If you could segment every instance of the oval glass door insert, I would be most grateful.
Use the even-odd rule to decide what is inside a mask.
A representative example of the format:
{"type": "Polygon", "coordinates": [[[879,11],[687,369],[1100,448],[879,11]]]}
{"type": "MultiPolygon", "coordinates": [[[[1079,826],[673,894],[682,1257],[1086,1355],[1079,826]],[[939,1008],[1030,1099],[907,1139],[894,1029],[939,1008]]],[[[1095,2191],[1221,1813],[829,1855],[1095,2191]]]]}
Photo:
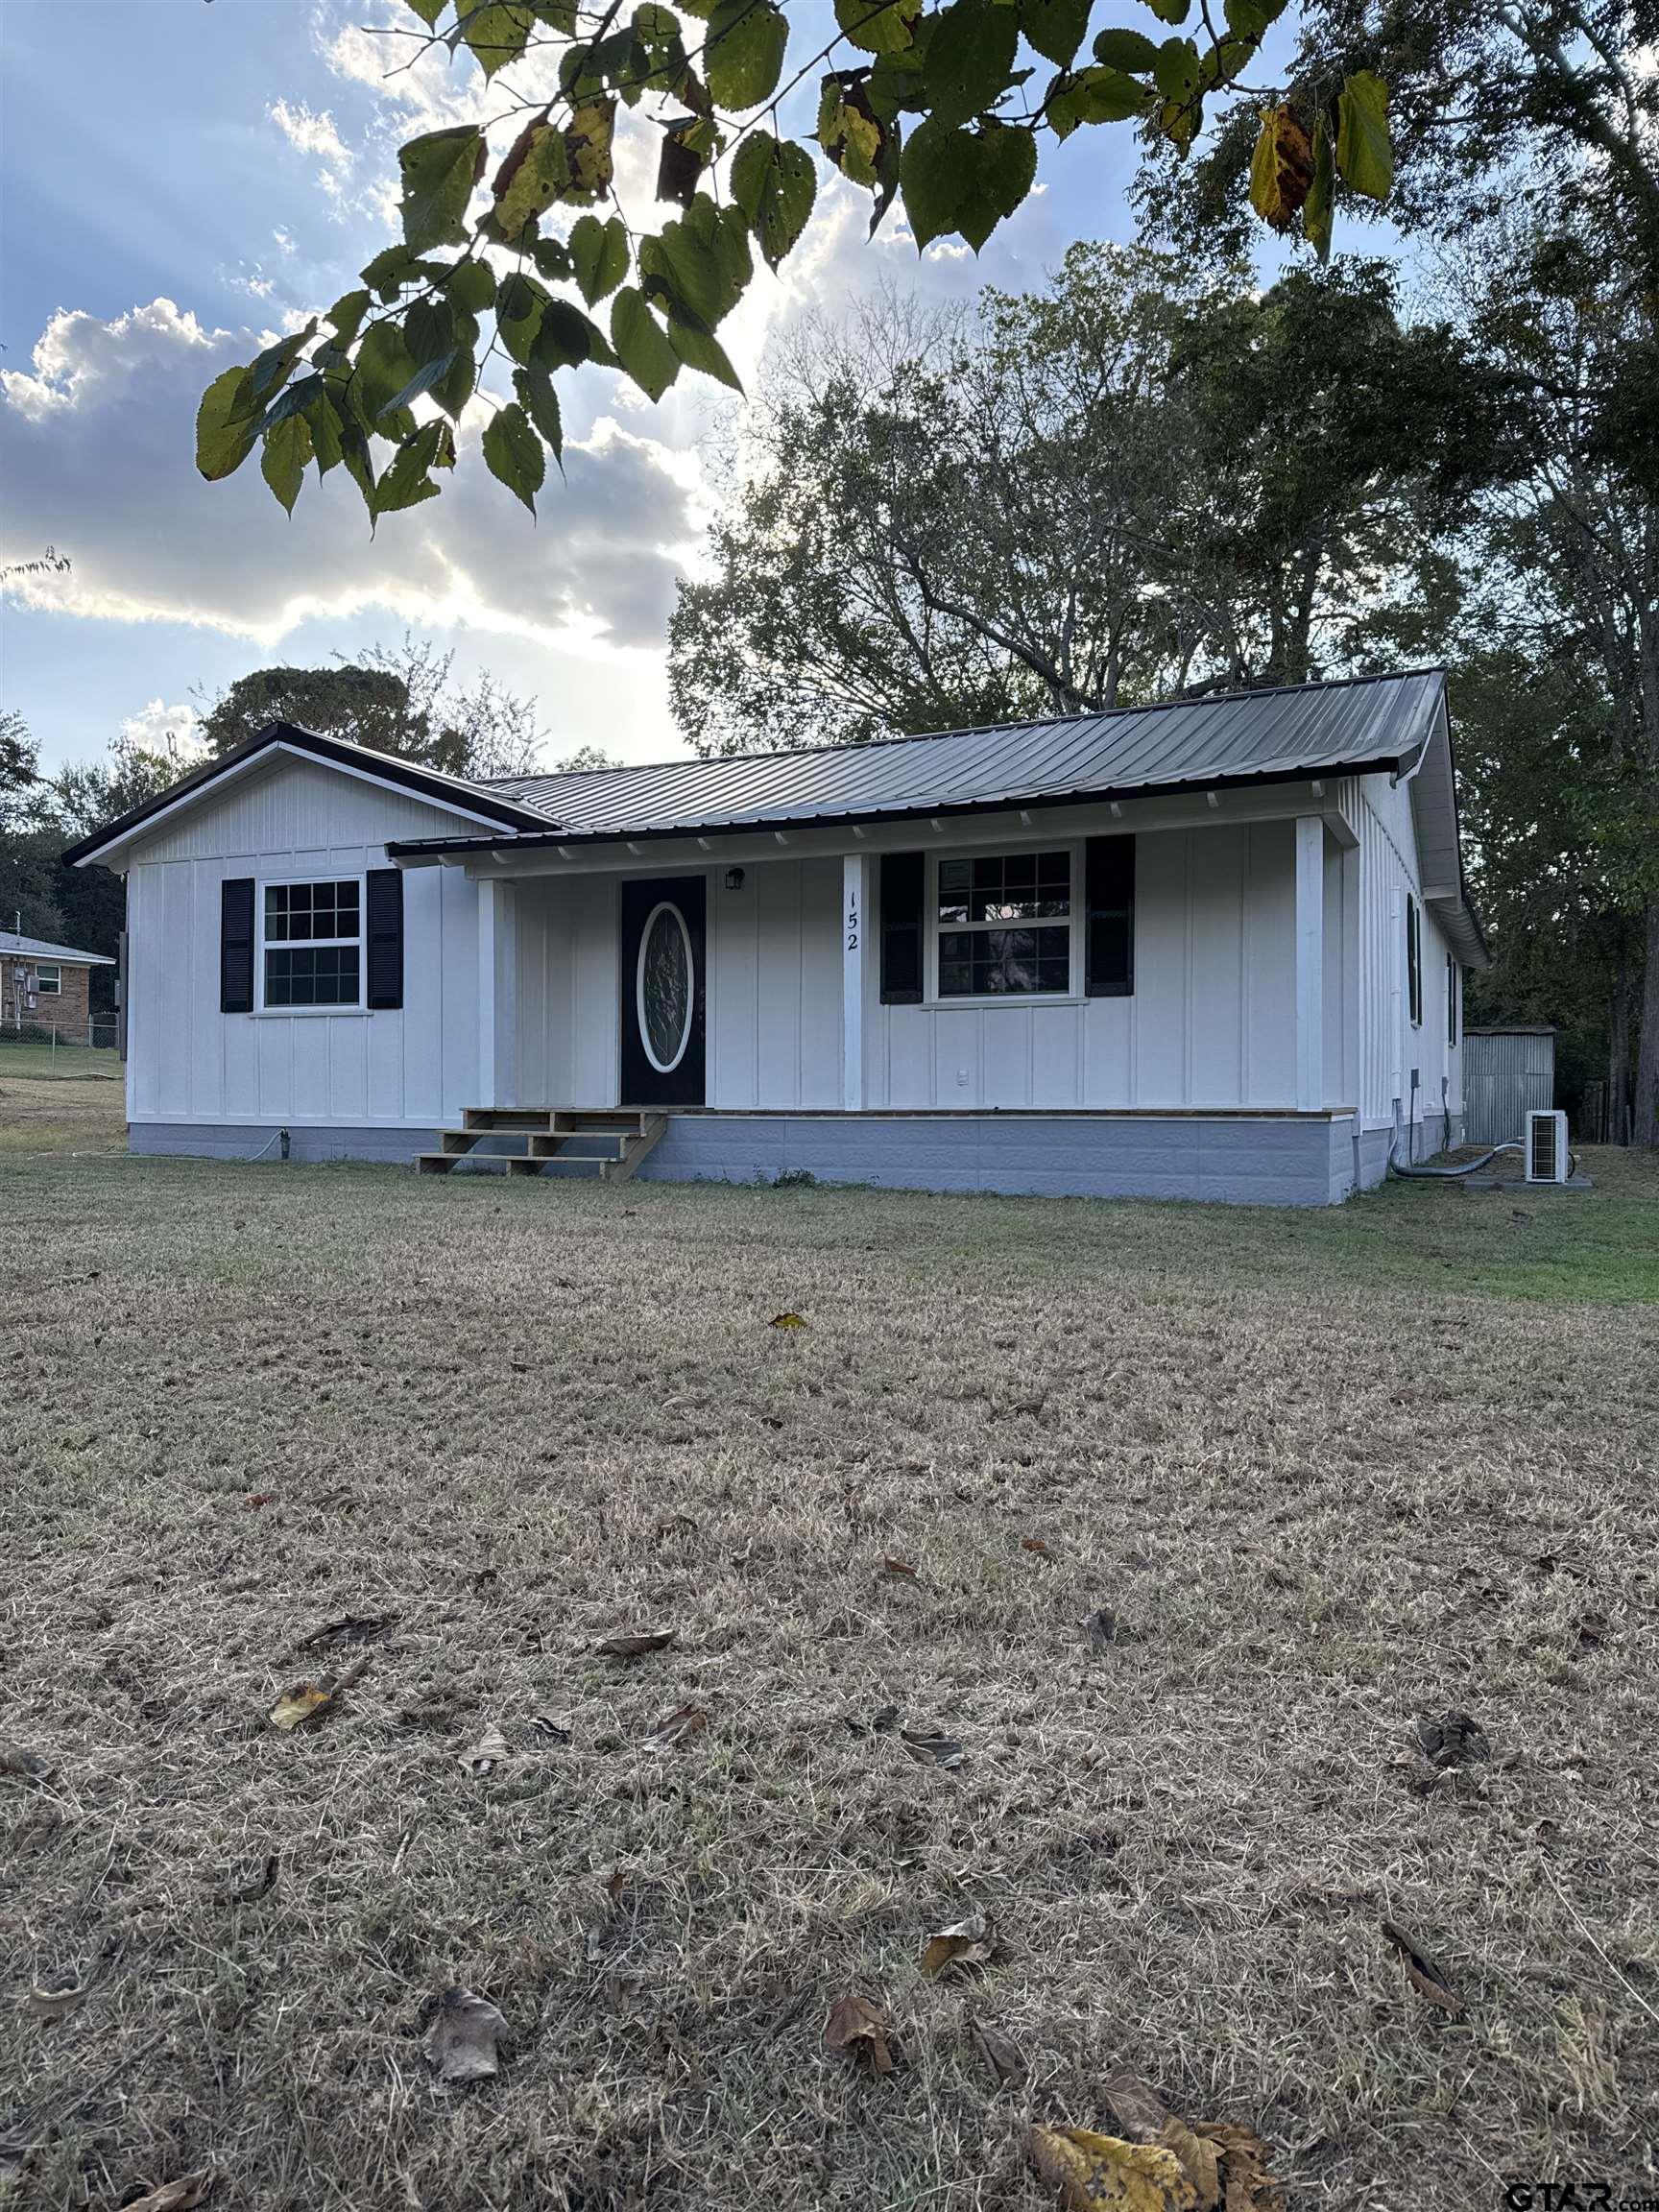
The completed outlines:
{"type": "Polygon", "coordinates": [[[692,947],[685,921],[677,906],[665,901],[653,908],[641,934],[637,972],[637,1006],[639,1034],[647,1058],[658,1072],[668,1073],[680,1064],[689,1040],[693,1006],[692,947]]]}

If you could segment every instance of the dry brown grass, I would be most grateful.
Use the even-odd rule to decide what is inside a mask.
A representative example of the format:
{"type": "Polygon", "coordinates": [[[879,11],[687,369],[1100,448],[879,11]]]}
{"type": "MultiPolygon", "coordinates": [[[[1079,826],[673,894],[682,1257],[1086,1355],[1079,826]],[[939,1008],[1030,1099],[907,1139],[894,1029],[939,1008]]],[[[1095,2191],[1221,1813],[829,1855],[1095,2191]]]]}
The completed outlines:
{"type": "Polygon", "coordinates": [[[119,1150],[125,1145],[124,1093],[120,1080],[102,1073],[50,1077],[45,1071],[45,1055],[37,1048],[0,1046],[0,1157],[53,1152],[119,1150]]]}
{"type": "MultiPolygon", "coordinates": [[[[1094,2124],[1107,2069],[1131,2065],[1187,2115],[1257,2127],[1300,2206],[1496,2207],[1503,2175],[1576,2173],[1653,2188],[1659,2038],[1655,1877],[1654,1439],[1659,1433],[1659,1308],[1482,1293],[1531,1233],[1507,1204],[1398,1188],[1334,1217],[796,1191],[466,1186],[374,1170],[222,1167],[110,1159],[0,1166],[5,1685],[1,1734],[54,1764],[50,1782],[0,1781],[0,2162],[20,2205],[109,2205],[209,2160],[225,2169],[210,2208],[947,2207],[1033,2212],[1046,2201],[1022,2151],[1030,2118],[1094,2124]],[[492,1999],[512,2029],[497,2081],[443,2091],[420,2055],[426,2000],[454,1982],[492,1999]],[[327,1665],[298,1640],[342,1615],[396,1614],[335,1710],[292,1737],[264,1721],[278,1689],[327,1665]],[[885,2007],[899,2065],[869,2079],[821,2045],[829,2003],[851,1989],[885,2007]],[[955,1985],[918,1975],[926,1935],[973,1911],[996,1915],[995,1960],[955,1985]],[[1479,1719],[1492,1760],[1428,1784],[1411,1723],[1452,1706],[1479,1719]],[[1377,1929],[1386,1915],[1418,1932],[1467,2002],[1460,2020],[1426,2007],[1377,1929]],[[893,1734],[854,1732],[889,1702],[965,1744],[959,1774],[915,1764],[893,1734]],[[571,1731],[483,1779],[456,1763],[492,1721],[512,1735],[541,1712],[571,1731]],[[966,2032],[974,2010],[1021,2043],[1032,2079],[998,2095],[966,2032]],[[593,1653],[609,1630],[666,1623],[679,1644],[627,1665],[593,1653]],[[28,1988],[73,1979],[90,1993],[59,2022],[28,2015],[28,1988]],[[641,1739],[685,1704],[710,1724],[665,1753],[641,1739]],[[1094,1650],[1081,1624],[1104,1603],[1133,1639],[1094,1650]],[[232,1897],[273,1852],[280,1868],[267,1895],[232,1897]]],[[[1598,1235],[1622,1252],[1656,1199],[1652,1171],[1599,1161],[1598,1235]]]]}

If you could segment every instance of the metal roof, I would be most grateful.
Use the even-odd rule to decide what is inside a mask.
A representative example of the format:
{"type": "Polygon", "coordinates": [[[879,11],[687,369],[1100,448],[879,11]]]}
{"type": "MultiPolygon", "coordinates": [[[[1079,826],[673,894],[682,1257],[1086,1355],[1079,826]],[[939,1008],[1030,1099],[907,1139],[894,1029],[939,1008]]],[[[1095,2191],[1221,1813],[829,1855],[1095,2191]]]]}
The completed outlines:
{"type": "Polygon", "coordinates": [[[115,965],[110,957],[5,931],[0,931],[0,957],[18,957],[71,964],[91,965],[115,965]]]}
{"type": "MultiPolygon", "coordinates": [[[[1436,669],[1219,695],[1168,704],[873,743],[493,781],[485,788],[544,816],[562,839],[632,837],[956,811],[1401,765],[1421,750],[1444,700],[1445,672],[1436,669]]],[[[400,852],[460,843],[446,838],[407,842],[400,852]]]]}

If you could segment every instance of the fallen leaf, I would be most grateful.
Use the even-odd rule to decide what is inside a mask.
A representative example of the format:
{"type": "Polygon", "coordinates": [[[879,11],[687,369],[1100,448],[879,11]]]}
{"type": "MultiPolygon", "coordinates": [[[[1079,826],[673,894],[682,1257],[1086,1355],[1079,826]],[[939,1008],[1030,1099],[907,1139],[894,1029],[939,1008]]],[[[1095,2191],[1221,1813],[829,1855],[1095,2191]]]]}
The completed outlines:
{"type": "Polygon", "coordinates": [[[845,2054],[881,2073],[891,2070],[892,2058],[885,2032],[884,2018],[879,2008],[867,1999],[852,1991],[838,1998],[830,2008],[824,2032],[826,2049],[845,2054]]]}
{"type": "Polygon", "coordinates": [[[948,1770],[959,1767],[964,1764],[965,1752],[961,1743],[942,1735],[901,1730],[901,1740],[912,1757],[923,1763],[929,1763],[948,1770]]]}
{"type": "Polygon", "coordinates": [[[675,1747],[709,1725],[709,1715],[694,1707],[683,1707],[664,1719],[644,1741],[644,1748],[661,1751],[675,1747]]]}
{"type": "Polygon", "coordinates": [[[898,1556],[886,1555],[878,1571],[878,1577],[883,1578],[915,1580],[918,1576],[918,1571],[915,1565],[898,1556]]]}
{"type": "Polygon", "coordinates": [[[14,1743],[0,1743],[0,1774],[31,1781],[46,1781],[55,1770],[48,1761],[14,1743]]]}
{"type": "Polygon", "coordinates": [[[920,1971],[928,1978],[936,1978],[951,1965],[982,1964],[991,1955],[994,1923],[982,1915],[975,1915],[936,1932],[930,1936],[919,1960],[920,1971]]]}
{"type": "Polygon", "coordinates": [[[798,1313],[791,1310],[779,1313],[770,1320],[769,1326],[775,1329],[793,1331],[805,1329],[809,1326],[805,1319],[798,1313]]]}
{"type": "Polygon", "coordinates": [[[1416,1734],[1425,1755],[1438,1767],[1445,1767],[1487,1760],[1491,1754],[1490,1743],[1484,1731],[1471,1716],[1461,1711],[1452,1710],[1440,1716],[1422,1715],[1417,1721],[1416,1734]]]}
{"type": "Polygon", "coordinates": [[[1605,1641],[1610,1625],[1608,1616],[1603,1612],[1592,1611],[1584,1614],[1577,1624],[1576,1635],[1578,1644],[1585,1648],[1599,1648],[1605,1641]]]}
{"type": "Polygon", "coordinates": [[[477,1777],[485,1777],[493,1772],[496,1765],[512,1756],[512,1747],[498,1727],[493,1723],[488,1726],[477,1743],[458,1756],[457,1763],[467,1771],[477,1777]]]}
{"type": "Polygon", "coordinates": [[[136,2200],[131,2200],[121,2212],[189,2212],[204,2201],[217,2179],[217,2169],[210,2168],[164,2184],[136,2200]]]}
{"type": "Polygon", "coordinates": [[[255,1511],[276,1501],[276,1494],[270,1492],[254,1492],[245,1496],[243,1510],[248,1511],[255,1511]]]}
{"type": "Polygon", "coordinates": [[[586,1953],[589,1961],[596,1961],[601,1956],[608,1925],[616,1909],[625,1885],[625,1871],[619,1865],[612,1871],[603,1887],[604,1902],[597,1920],[590,1922],[586,1935],[586,1953]]]}
{"type": "Polygon", "coordinates": [[[281,1731],[293,1731],[327,1706],[333,1698],[333,1686],[301,1681],[285,1690],[271,1710],[269,1717],[271,1723],[281,1731]]]}
{"type": "Polygon", "coordinates": [[[1086,1623],[1091,1647],[1095,1649],[1103,1649],[1111,1647],[1119,1639],[1116,1615],[1103,1605],[1091,1615],[1086,1623]]]}
{"type": "Polygon", "coordinates": [[[993,2023],[971,2016],[969,2025],[974,2043],[982,2060],[998,2086],[1015,2086],[1024,2080],[1026,2067],[1022,2055],[1010,2036],[993,2023]]]}
{"type": "Polygon", "coordinates": [[[23,2001],[25,2009],[37,2019],[54,2020],[63,2017],[77,2008],[88,1993],[84,1985],[50,1990],[36,1986],[31,1989],[23,2001]]]}
{"type": "Polygon", "coordinates": [[[1028,2152],[1039,2175],[1056,2190],[1066,2212],[1194,2212],[1197,2198],[1175,2154],[1161,2145],[1138,2144],[1082,2129],[1057,2129],[1040,2127],[1031,2129],[1028,2152]]]}
{"type": "Polygon", "coordinates": [[[1021,1539],[1021,1548],[1027,1551],[1046,1558],[1050,1558],[1054,1555],[1046,1540],[1034,1537],[1025,1537],[1021,1539]]]}
{"type": "Polygon", "coordinates": [[[546,1713],[537,1713],[531,1717],[528,1726],[536,1734],[551,1742],[565,1745],[573,1743],[573,1732],[566,1723],[546,1713]]]}
{"type": "Polygon", "coordinates": [[[1166,2124],[1162,2138],[1163,2145],[1175,2156],[1192,2191],[1195,2212],[1217,2212],[1222,2202],[1219,2154],[1215,2144],[1205,2135],[1189,2128],[1183,2121],[1171,2113],[1166,2124]]]}
{"type": "Polygon", "coordinates": [[[663,1630],[634,1632],[616,1632],[602,1640],[595,1647],[600,1653],[628,1660],[664,1648],[675,1641],[678,1631],[671,1628],[663,1630]]]}
{"type": "Polygon", "coordinates": [[[358,1616],[349,1615],[326,1623],[301,1639],[294,1648],[297,1652],[333,1645],[373,1641],[385,1634],[401,1617],[396,1612],[358,1616]]]}
{"type": "Polygon", "coordinates": [[[655,1534],[659,1538],[679,1534],[694,1535],[700,1532],[700,1525],[694,1517],[683,1510],[659,1519],[655,1527],[655,1534]]]}
{"type": "Polygon", "coordinates": [[[854,1736],[869,1733],[889,1733],[895,1730],[901,1718],[901,1708],[893,1703],[878,1709],[867,1721],[854,1716],[845,1716],[845,1725],[854,1736]]]}
{"type": "Polygon", "coordinates": [[[1460,2016],[1465,2009],[1463,2001],[1451,1986],[1438,1966],[1413,1936],[1396,1923],[1384,1921],[1380,1924],[1382,1936],[1401,1955],[1407,1980],[1428,2002],[1454,2017],[1460,2016]]]}
{"type": "Polygon", "coordinates": [[[1194,2133],[1215,2148],[1218,2158],[1223,2212],[1285,2212],[1286,2197],[1283,2187],[1267,2171],[1267,2148],[1259,2137],[1247,2129],[1229,2123],[1201,2124],[1194,2133]]]}
{"type": "Polygon", "coordinates": [[[274,1852],[267,1855],[257,1873],[249,1881],[239,1886],[232,1886],[226,1893],[228,1902],[252,1903],[263,1898],[275,1886],[278,1876],[280,1862],[278,1854],[274,1852]]]}
{"type": "Polygon", "coordinates": [[[1126,2069],[1110,2074],[1100,2086],[1103,2099],[1123,2136],[1131,2140],[1150,2144],[1158,2144],[1173,2115],[1146,2082],[1126,2069]]]}
{"type": "Polygon", "coordinates": [[[442,1993],[437,2013],[423,2040],[423,2052],[444,2082],[461,2082],[492,2078],[497,2073],[497,2041],[508,2030],[504,2017],[493,2004],[466,1989],[451,1986],[442,1993]]]}

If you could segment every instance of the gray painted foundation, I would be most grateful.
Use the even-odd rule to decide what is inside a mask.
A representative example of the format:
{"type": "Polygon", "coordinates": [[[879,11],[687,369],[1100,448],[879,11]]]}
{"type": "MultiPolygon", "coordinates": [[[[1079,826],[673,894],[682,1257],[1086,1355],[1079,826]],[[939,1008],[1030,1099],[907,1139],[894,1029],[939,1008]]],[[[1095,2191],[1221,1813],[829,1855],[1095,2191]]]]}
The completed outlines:
{"type": "Polygon", "coordinates": [[[671,1117],[667,1132],[638,1170],[641,1179],[769,1182],[786,1174],[808,1173],[821,1182],[948,1191],[1185,1199],[1230,1203],[1329,1205],[1345,1197],[1355,1182],[1351,1118],[1171,1116],[852,1116],[685,1114],[671,1117]]]}
{"type": "MultiPolygon", "coordinates": [[[[155,1156],[201,1157],[228,1160],[250,1160],[261,1155],[274,1163],[280,1160],[279,1124],[256,1125],[170,1122],[133,1122],[129,1127],[129,1148],[132,1153],[155,1156]]],[[[417,1152],[438,1148],[437,1130],[336,1125],[324,1127],[290,1126],[290,1159],[296,1162],[314,1163],[351,1159],[400,1165],[411,1164],[417,1152]]]]}

